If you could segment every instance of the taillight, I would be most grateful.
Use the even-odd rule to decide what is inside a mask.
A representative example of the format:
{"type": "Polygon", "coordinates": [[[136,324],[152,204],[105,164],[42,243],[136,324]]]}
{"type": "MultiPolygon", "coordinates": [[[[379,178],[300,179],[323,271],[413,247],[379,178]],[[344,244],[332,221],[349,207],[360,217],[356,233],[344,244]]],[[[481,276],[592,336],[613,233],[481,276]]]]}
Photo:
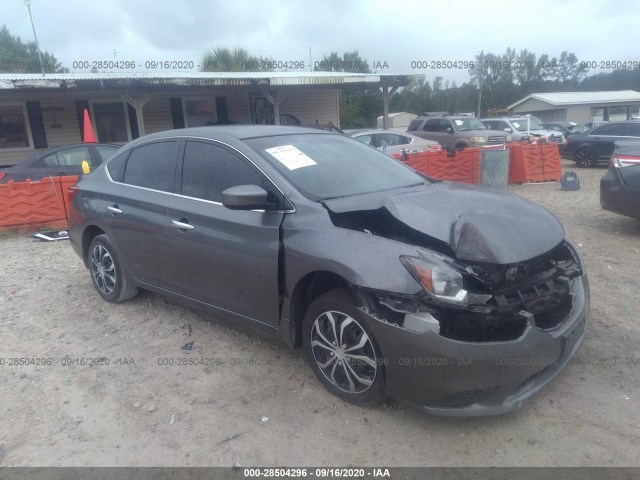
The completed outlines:
{"type": "Polygon", "coordinates": [[[78,191],[79,190],[77,186],[75,185],[71,185],[73,186],[68,187],[67,193],[68,199],[69,204],[71,204],[75,195],[78,191]]]}
{"type": "Polygon", "coordinates": [[[609,164],[609,168],[620,168],[628,166],[640,164],[640,157],[636,156],[624,155],[613,154],[610,159],[609,164]]]}
{"type": "Polygon", "coordinates": [[[6,175],[6,173],[4,172],[0,172],[0,180],[2,180],[6,175]]]}
{"type": "Polygon", "coordinates": [[[618,168],[622,165],[620,165],[620,160],[615,156],[611,156],[610,159],[608,166],[609,169],[618,168]]]}

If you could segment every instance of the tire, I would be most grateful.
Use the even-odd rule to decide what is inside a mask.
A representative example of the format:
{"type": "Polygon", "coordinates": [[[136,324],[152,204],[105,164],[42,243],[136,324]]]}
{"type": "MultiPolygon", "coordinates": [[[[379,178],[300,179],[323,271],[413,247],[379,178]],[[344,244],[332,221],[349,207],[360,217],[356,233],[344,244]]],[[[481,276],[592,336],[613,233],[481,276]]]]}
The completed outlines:
{"type": "Polygon", "coordinates": [[[574,159],[577,166],[583,168],[591,168],[596,166],[597,160],[595,155],[591,148],[587,147],[582,147],[575,152],[574,159]]]}
{"type": "Polygon", "coordinates": [[[104,234],[95,237],[90,244],[88,254],[90,275],[94,286],[102,298],[111,303],[119,303],[127,300],[137,295],[138,289],[125,272],[112,244],[108,236],[104,234]]]}
{"type": "Polygon", "coordinates": [[[461,144],[456,144],[455,149],[457,151],[464,151],[467,147],[467,145],[465,144],[459,143],[461,144]]]}
{"type": "Polygon", "coordinates": [[[327,390],[344,401],[359,405],[374,405],[384,400],[384,375],[381,354],[371,330],[367,326],[352,297],[343,290],[332,290],[318,297],[309,307],[305,315],[302,327],[303,345],[307,358],[314,373],[327,390]]]}

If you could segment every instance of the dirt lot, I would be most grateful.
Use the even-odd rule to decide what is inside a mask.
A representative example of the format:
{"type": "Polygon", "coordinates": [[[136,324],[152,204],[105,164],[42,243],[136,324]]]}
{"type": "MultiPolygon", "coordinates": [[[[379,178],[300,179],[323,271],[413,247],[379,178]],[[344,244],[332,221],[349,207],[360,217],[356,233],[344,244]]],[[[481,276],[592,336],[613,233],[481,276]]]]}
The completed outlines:
{"type": "Polygon", "coordinates": [[[558,183],[516,186],[511,190],[540,202],[562,218],[569,238],[582,252],[591,281],[592,304],[587,341],[580,354],[564,372],[519,413],[498,417],[464,419],[431,417],[391,401],[377,408],[361,408],[345,404],[328,394],[316,380],[300,354],[251,337],[148,292],[125,304],[111,305],[101,300],[91,284],[87,271],[66,242],[42,243],[24,236],[0,237],[0,317],[1,399],[0,466],[201,466],[264,465],[505,466],[640,465],[640,332],[638,316],[640,309],[640,222],[600,210],[597,185],[604,169],[578,170],[583,188],[577,192],[561,192],[558,183]],[[212,366],[176,365],[186,358],[209,358],[212,366]],[[11,358],[45,359],[43,365],[9,365],[11,358]],[[100,359],[97,365],[82,365],[87,358],[100,359]],[[179,347],[194,341],[191,353],[179,347]]]}

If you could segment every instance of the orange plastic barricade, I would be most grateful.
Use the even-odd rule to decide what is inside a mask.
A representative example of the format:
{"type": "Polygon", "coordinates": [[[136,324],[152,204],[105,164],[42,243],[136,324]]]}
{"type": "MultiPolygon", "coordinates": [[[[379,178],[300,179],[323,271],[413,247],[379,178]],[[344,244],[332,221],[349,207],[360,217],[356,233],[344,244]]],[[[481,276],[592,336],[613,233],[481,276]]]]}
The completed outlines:
{"type": "Polygon", "coordinates": [[[559,152],[557,144],[553,143],[547,144],[520,144],[514,143],[508,145],[510,152],[509,183],[519,183],[553,181],[560,180],[561,176],[561,168],[559,152]]]}
{"type": "MultiPolygon", "coordinates": [[[[409,154],[406,161],[404,163],[414,169],[426,175],[436,179],[453,181],[474,184],[479,184],[479,176],[480,148],[470,148],[462,151],[457,151],[455,157],[448,157],[446,151],[434,152],[422,152],[415,154],[409,154]]],[[[394,155],[395,158],[401,159],[401,155],[394,155]]]]}
{"type": "Polygon", "coordinates": [[[49,177],[38,181],[10,182],[0,185],[0,230],[22,230],[34,227],[67,228],[68,213],[67,188],[77,181],[77,176],[68,176],[66,177],[49,177]]]}
{"type": "Polygon", "coordinates": [[[543,163],[543,171],[544,181],[560,181],[562,177],[561,159],[558,145],[554,142],[549,144],[544,144],[540,145],[542,153],[543,163]]]}

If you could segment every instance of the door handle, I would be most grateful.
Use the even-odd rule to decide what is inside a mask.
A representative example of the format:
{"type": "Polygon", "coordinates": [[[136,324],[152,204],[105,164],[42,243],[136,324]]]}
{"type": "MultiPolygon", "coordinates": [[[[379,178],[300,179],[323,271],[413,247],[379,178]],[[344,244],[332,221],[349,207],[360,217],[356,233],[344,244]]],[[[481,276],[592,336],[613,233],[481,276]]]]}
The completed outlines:
{"type": "Polygon", "coordinates": [[[188,223],[182,221],[172,220],[171,222],[173,226],[181,230],[192,230],[196,227],[188,223]]]}
{"type": "Polygon", "coordinates": [[[122,212],[123,211],[118,208],[118,205],[113,205],[115,206],[107,206],[106,210],[114,214],[121,214],[122,212]]]}

